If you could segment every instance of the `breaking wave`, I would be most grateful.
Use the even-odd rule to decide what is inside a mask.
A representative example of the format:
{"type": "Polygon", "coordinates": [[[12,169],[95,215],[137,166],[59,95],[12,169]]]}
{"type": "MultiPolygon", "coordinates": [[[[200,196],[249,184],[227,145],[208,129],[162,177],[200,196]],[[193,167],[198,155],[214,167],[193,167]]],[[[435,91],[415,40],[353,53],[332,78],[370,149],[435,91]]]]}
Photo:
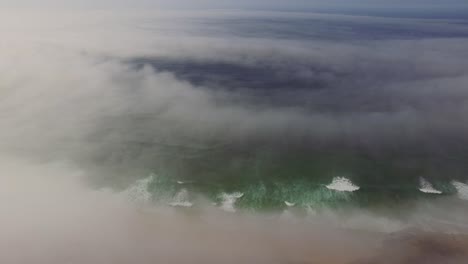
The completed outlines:
{"type": "Polygon", "coordinates": [[[421,177],[419,183],[412,186],[405,185],[400,186],[400,190],[394,186],[387,192],[387,197],[380,200],[373,196],[381,196],[385,186],[370,185],[361,187],[354,184],[350,179],[343,177],[336,177],[328,184],[304,180],[277,181],[253,180],[240,182],[236,184],[195,181],[188,182],[159,176],[153,174],[148,177],[138,180],[122,192],[130,201],[140,204],[146,204],[150,203],[175,207],[195,207],[211,206],[227,212],[246,211],[281,211],[290,208],[302,209],[305,214],[315,214],[317,210],[332,208],[356,208],[360,207],[375,208],[398,204],[401,200],[417,202],[426,201],[430,202],[436,199],[455,198],[462,200],[468,200],[468,185],[460,182],[453,181],[442,188],[447,192],[436,190],[432,183],[421,177]],[[410,189],[410,196],[398,197],[402,193],[407,193],[410,189]]]}

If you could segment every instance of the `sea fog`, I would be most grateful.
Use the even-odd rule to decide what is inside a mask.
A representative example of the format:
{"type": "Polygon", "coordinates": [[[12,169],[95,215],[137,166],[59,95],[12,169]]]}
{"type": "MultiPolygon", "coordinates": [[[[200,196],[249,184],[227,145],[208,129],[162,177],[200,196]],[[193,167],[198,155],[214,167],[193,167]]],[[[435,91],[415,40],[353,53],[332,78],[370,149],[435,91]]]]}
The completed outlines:
{"type": "Polygon", "coordinates": [[[1,263],[400,263],[465,263],[467,256],[466,222],[467,176],[467,135],[468,24],[461,18],[400,18],[269,11],[159,11],[51,10],[1,9],[0,14],[0,139],[0,253],[1,263]],[[364,197],[344,207],[315,204],[341,194],[336,203],[350,200],[349,195],[364,197]],[[174,185],[184,185],[163,199],[157,194],[174,185]],[[212,198],[230,194],[232,202],[227,208],[225,201],[212,198]],[[174,184],[157,188],[161,177],[174,184]],[[352,189],[333,185],[341,182],[352,189]]]}

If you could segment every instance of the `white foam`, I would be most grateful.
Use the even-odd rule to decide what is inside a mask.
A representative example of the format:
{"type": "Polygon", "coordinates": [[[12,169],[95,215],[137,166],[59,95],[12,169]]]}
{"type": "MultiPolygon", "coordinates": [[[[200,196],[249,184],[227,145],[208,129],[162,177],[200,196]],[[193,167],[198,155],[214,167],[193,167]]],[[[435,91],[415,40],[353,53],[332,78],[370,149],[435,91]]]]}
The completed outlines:
{"type": "Polygon", "coordinates": [[[195,182],[193,181],[179,181],[181,180],[177,181],[177,184],[182,185],[187,184],[191,184],[195,182]]]}
{"type": "Polygon", "coordinates": [[[328,189],[343,192],[354,192],[359,190],[361,188],[360,187],[352,183],[351,180],[348,179],[344,177],[335,177],[332,182],[331,184],[325,186],[328,188],[328,189]]]}
{"type": "Polygon", "coordinates": [[[172,202],[169,203],[170,206],[177,207],[192,207],[193,205],[193,203],[189,201],[189,194],[187,190],[185,189],[183,189],[177,193],[174,198],[172,202]]]}
{"type": "Polygon", "coordinates": [[[137,180],[135,183],[121,193],[125,196],[125,198],[134,203],[139,204],[146,204],[152,201],[152,195],[148,190],[149,185],[154,181],[154,175],[152,175],[144,179],[137,180]]]}
{"type": "Polygon", "coordinates": [[[239,192],[236,192],[234,193],[229,194],[225,193],[221,194],[221,198],[222,200],[220,208],[225,211],[228,212],[234,212],[236,211],[235,206],[235,202],[240,198],[244,196],[244,194],[239,192]]]}
{"type": "Polygon", "coordinates": [[[468,185],[464,183],[456,181],[452,181],[452,185],[457,189],[458,196],[459,198],[464,200],[468,200],[468,185]]]}
{"type": "Polygon", "coordinates": [[[434,188],[432,184],[430,182],[423,178],[420,178],[420,182],[419,186],[420,186],[419,190],[424,193],[433,194],[442,194],[442,192],[434,188]]]}
{"type": "Polygon", "coordinates": [[[286,201],[283,202],[285,203],[287,207],[293,207],[297,204],[295,203],[293,203],[286,201]]]}

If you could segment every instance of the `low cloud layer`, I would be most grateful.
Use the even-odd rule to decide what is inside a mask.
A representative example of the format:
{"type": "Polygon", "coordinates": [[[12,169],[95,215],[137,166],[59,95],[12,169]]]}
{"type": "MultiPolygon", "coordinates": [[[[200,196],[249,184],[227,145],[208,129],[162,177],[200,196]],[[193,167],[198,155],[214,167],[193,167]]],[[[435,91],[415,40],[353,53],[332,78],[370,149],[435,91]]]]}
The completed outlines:
{"type": "MultiPolygon", "coordinates": [[[[258,17],[252,28],[254,36],[256,21],[277,21],[269,37],[256,38],[228,33],[237,28],[235,13],[226,13],[225,18],[205,13],[144,14],[142,19],[133,14],[119,15],[103,12],[51,15],[33,12],[29,20],[20,20],[15,16],[5,16],[3,24],[15,30],[8,32],[2,48],[3,87],[2,92],[2,121],[7,130],[1,131],[3,148],[21,152],[39,151],[45,157],[53,155],[75,159],[116,160],[117,164],[143,160],[133,167],[145,167],[166,155],[171,146],[195,150],[217,146],[227,153],[241,153],[267,145],[274,150],[295,149],[312,153],[326,149],[356,149],[375,158],[397,151],[405,159],[416,156],[425,160],[445,160],[448,167],[464,167],[462,159],[465,155],[466,129],[466,93],[464,87],[467,83],[466,40],[460,37],[437,39],[423,33],[421,39],[394,38],[386,40],[354,39],[348,33],[361,30],[361,24],[372,23],[367,19],[332,16],[328,19],[349,23],[350,30],[338,29],[327,33],[330,37],[347,38],[347,44],[318,36],[310,39],[295,34],[286,27],[284,33],[293,36],[285,40],[274,32],[281,32],[281,24],[296,23],[304,19],[327,20],[321,15],[291,15],[268,13],[241,14],[245,18],[258,17]]],[[[405,24],[420,27],[420,33],[426,28],[452,29],[463,33],[464,26],[445,22],[406,20],[405,24]]],[[[402,22],[391,19],[375,19],[382,28],[402,22]]],[[[372,32],[361,33],[372,37],[372,32]]]]}

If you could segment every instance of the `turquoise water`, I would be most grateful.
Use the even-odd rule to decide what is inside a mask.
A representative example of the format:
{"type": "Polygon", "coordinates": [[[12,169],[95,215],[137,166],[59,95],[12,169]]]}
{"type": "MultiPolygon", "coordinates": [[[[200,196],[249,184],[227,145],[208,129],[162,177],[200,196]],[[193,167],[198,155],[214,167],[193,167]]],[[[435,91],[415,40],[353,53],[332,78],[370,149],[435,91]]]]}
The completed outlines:
{"type": "MultiPolygon", "coordinates": [[[[432,184],[433,189],[442,192],[436,194],[423,192],[420,185],[395,186],[391,189],[387,186],[367,185],[360,186],[354,185],[359,190],[349,191],[335,190],[331,185],[332,181],[323,183],[306,179],[282,180],[245,180],[233,182],[181,181],[168,177],[152,175],[148,178],[138,181],[135,186],[147,191],[151,197],[151,202],[184,207],[211,205],[222,207],[231,205],[234,210],[253,211],[280,211],[290,207],[298,208],[304,210],[318,210],[330,208],[392,208],[408,202],[425,200],[429,201],[449,196],[455,196],[458,192],[453,183],[444,183],[432,184]]],[[[350,180],[348,184],[354,184],[350,180]]]]}
{"type": "Polygon", "coordinates": [[[345,152],[319,155],[312,152],[300,152],[292,150],[288,153],[276,152],[258,152],[254,155],[238,155],[228,152],[210,152],[193,159],[185,159],[173,154],[169,159],[159,159],[157,164],[150,170],[151,180],[147,184],[146,190],[151,196],[152,201],[167,204],[189,204],[193,206],[207,204],[221,207],[225,205],[234,210],[257,211],[280,211],[290,207],[299,208],[303,210],[318,210],[328,208],[391,208],[418,201],[428,201],[460,195],[465,185],[464,177],[457,177],[456,170],[446,170],[439,174],[439,170],[430,164],[428,160],[416,161],[408,159],[406,163],[386,157],[380,158],[372,158],[345,152]],[[332,185],[336,179],[344,179],[344,190],[332,185]]]}

